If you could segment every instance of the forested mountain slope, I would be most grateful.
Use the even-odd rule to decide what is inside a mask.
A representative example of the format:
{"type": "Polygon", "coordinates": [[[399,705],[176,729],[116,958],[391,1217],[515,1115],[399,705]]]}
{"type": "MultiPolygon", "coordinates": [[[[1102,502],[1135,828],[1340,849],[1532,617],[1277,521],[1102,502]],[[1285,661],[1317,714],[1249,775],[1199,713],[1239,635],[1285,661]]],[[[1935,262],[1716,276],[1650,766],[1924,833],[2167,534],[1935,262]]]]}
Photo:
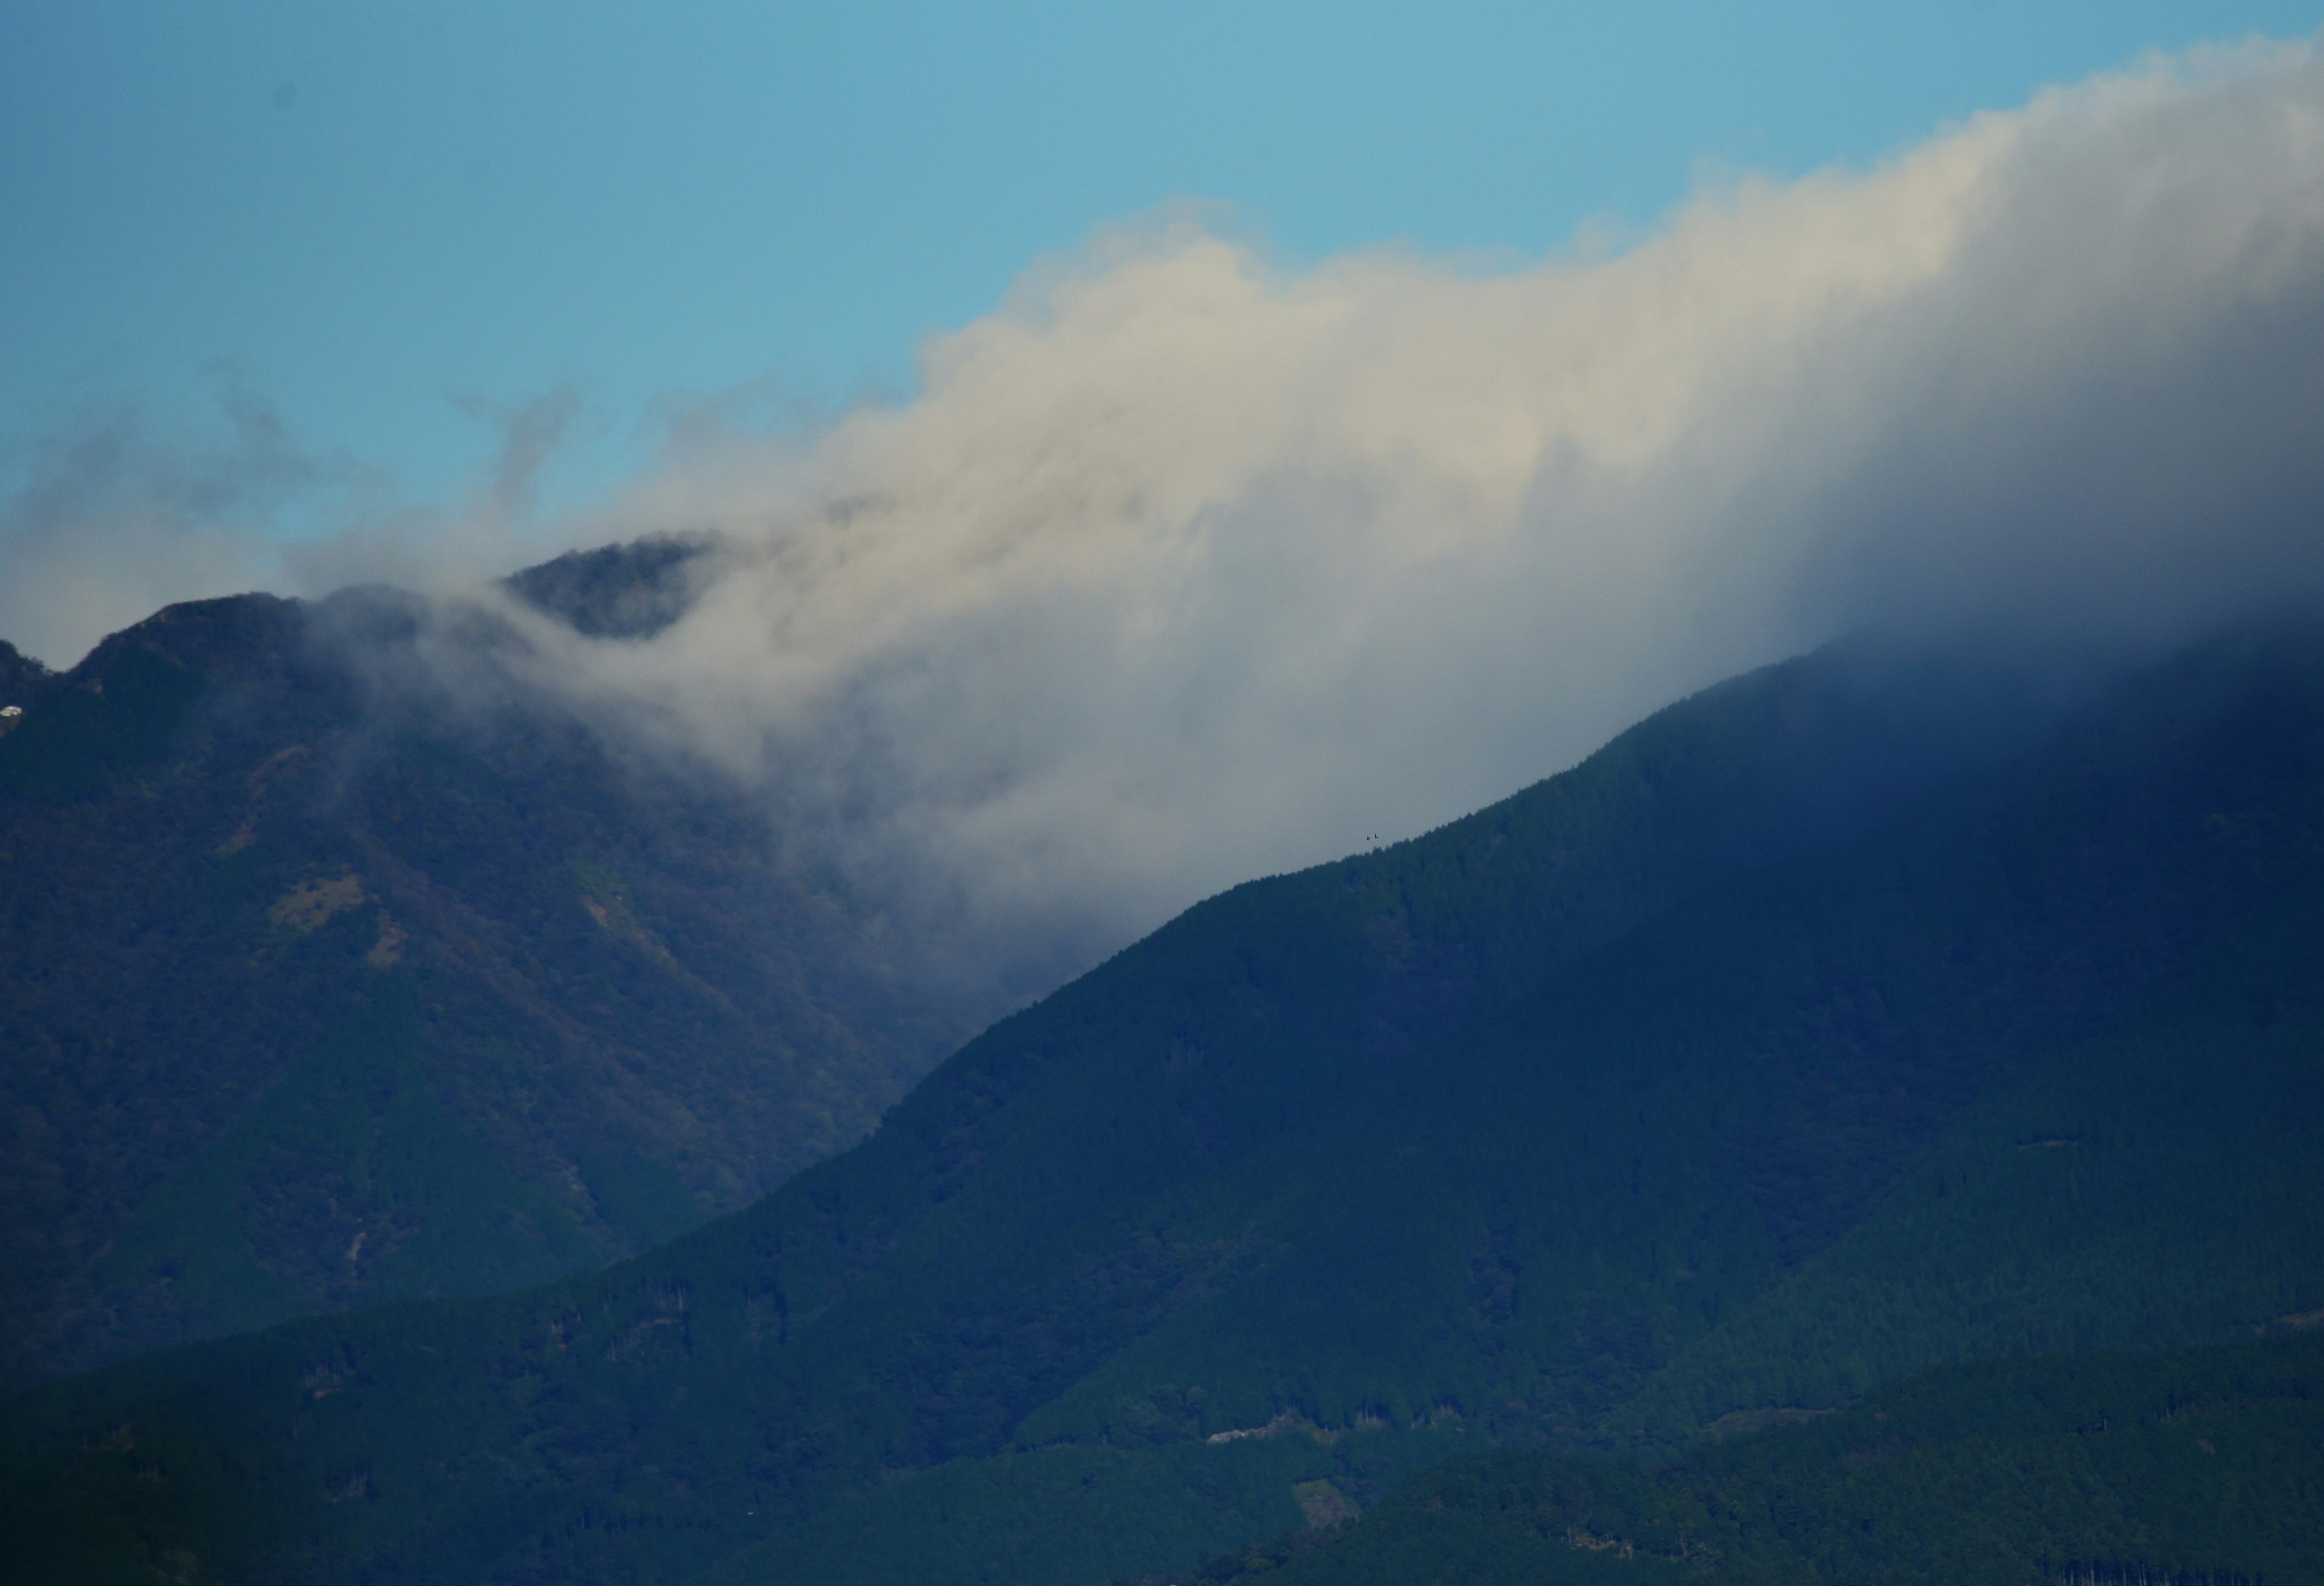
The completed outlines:
{"type": "Polygon", "coordinates": [[[899,983],[847,908],[779,870],[763,814],[742,798],[621,756],[562,708],[506,690],[487,708],[454,701],[410,656],[420,603],[374,590],[310,605],[255,595],[174,607],[111,639],[61,677],[0,653],[0,692],[24,710],[0,736],[0,1382],[97,1361],[133,1350],[365,1303],[517,1287],[638,1250],[757,1195],[861,1134],[959,1029],[960,1016],[899,983]]]}
{"type": "Polygon", "coordinates": [[[1423,839],[1222,895],[969,1045],[911,1093],[872,1138],[751,1208],[624,1266],[521,1296],[323,1320],[145,1360],[44,1392],[13,1413],[6,1546],[125,1577],[165,1558],[230,1579],[1063,1581],[1161,1572],[1376,1495],[1408,1469],[1467,1446],[1511,1442],[1572,1451],[1672,1448],[1702,1429],[1806,1414],[1932,1361],[2045,1348],[2197,1343],[2324,1307],[2313,1128],[2324,1019],[2311,964],[2324,928],[2324,633],[2298,622],[2236,635],[2132,679],[2029,739],[2010,690],[1836,650],[1741,679],[1661,713],[1572,771],[1423,839]]]}
{"type": "Polygon", "coordinates": [[[1840,1414],[1703,1447],[1663,1467],[1507,1451],[1450,1461],[1402,1484],[1351,1529],[1311,1530],[1218,1559],[1173,1581],[1187,1586],[1405,1586],[1437,1581],[1471,1586],[1718,1586],[1722,1583],[1953,1586],[1965,1581],[2190,1582],[2199,1586],[2293,1586],[2324,1580],[2324,1483],[2316,1466],[2324,1441],[2324,1336],[2311,1330],[2279,1341],[2193,1351],[2036,1359],[1945,1369],[1883,1390],[1840,1414]]]}

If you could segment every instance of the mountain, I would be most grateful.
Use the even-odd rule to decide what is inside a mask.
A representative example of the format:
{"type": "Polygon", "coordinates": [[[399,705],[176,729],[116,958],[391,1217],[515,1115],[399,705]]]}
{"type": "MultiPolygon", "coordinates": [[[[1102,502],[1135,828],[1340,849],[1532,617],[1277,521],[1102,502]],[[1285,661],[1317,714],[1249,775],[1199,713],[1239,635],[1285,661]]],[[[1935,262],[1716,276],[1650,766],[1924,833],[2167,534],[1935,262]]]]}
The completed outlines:
{"type": "Polygon", "coordinates": [[[0,1545],[62,1579],[1072,1581],[1147,1576],[1372,1504],[1420,1468],[1486,1447],[1662,1460],[1703,1435],[1817,1415],[1908,1374],[1976,1358],[2209,1345],[2324,1311],[2324,1065],[2313,945],[2324,934],[2324,625],[2291,621],[2236,633],[2050,712],[2015,678],[1846,646],[1738,679],[1659,713],[1572,771],[1417,840],[1222,894],[967,1045],[918,1085],[871,1138],[749,1207],[625,1264],[519,1295],[327,1317],[138,1360],[16,1402],[0,1452],[0,1545]]]}
{"type": "MultiPolygon", "coordinates": [[[[309,604],[255,595],[175,606],[111,639],[61,677],[0,650],[0,692],[23,710],[0,730],[0,1382],[21,1382],[151,1347],[365,1304],[517,1288],[633,1253],[755,1197],[857,1137],[967,1028],[968,1010],[918,990],[882,956],[872,921],[779,863],[766,814],[744,795],[626,754],[567,709],[509,685],[455,696],[419,649],[466,646],[465,678],[492,680],[493,648],[518,642],[504,627],[374,589],[309,604]]],[[[622,610],[618,567],[577,584],[554,563],[522,578],[622,610]]],[[[668,595],[669,555],[648,546],[634,606],[668,595]]]]}

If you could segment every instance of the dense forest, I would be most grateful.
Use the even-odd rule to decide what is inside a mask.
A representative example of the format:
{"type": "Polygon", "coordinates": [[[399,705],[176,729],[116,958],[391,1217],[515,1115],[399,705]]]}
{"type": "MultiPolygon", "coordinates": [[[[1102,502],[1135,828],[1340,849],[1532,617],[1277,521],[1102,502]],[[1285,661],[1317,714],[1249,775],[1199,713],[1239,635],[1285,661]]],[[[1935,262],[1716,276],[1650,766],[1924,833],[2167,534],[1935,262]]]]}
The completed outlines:
{"type": "MultiPolygon", "coordinates": [[[[1748,676],[1659,713],[1572,771],[1418,840],[1225,893],[968,1044],[898,1103],[869,1140],[635,1260],[515,1295],[367,1311],[149,1355],[20,1398],[0,1446],[0,1545],[56,1580],[1074,1581],[1308,1572],[1319,1580],[1654,1579],[2001,1579],[1996,1569],[2316,1578],[2315,1467],[2267,1451],[2312,1445],[2313,1316],[2324,1308],[2324,1157],[2313,1149],[2324,1050],[2324,628],[2294,622],[2239,632],[2051,710],[2013,678],[1853,644],[1748,676]],[[1850,1572],[1915,1528],[1934,1540],[1889,1576],[1850,1572]],[[1969,1500],[2010,1471],[2036,1472],[2005,1508],[1969,1500]]],[[[392,964],[343,1034],[345,1062],[391,1065],[429,993],[392,964]]]]}
{"type": "Polygon", "coordinates": [[[1536,1586],[1692,1581],[1938,1586],[1984,1581],[2239,1586],[2324,1581],[2324,1338],[2310,1327],[2294,1337],[2200,1351],[2045,1358],[1938,1369],[1866,1397],[1846,1411],[1701,1447],[1659,1466],[1506,1451],[1452,1459],[1398,1486],[1355,1525],[1309,1529],[1210,1561],[1177,1586],[1536,1586]]]}

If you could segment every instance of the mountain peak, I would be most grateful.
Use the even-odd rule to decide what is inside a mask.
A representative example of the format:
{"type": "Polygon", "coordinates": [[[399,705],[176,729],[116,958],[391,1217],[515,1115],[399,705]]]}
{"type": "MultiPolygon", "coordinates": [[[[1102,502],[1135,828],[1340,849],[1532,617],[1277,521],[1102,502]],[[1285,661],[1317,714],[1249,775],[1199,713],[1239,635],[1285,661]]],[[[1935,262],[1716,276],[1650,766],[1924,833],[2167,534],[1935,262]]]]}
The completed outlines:
{"type": "Polygon", "coordinates": [[[592,638],[648,639],[679,620],[695,603],[703,559],[718,543],[708,536],[657,535],[622,544],[570,552],[508,576],[503,584],[523,603],[592,638]]]}
{"type": "Polygon", "coordinates": [[[0,732],[6,732],[21,719],[21,711],[49,687],[57,676],[37,659],[23,654],[12,644],[0,640],[0,712],[14,711],[15,715],[0,715],[0,732]]]}

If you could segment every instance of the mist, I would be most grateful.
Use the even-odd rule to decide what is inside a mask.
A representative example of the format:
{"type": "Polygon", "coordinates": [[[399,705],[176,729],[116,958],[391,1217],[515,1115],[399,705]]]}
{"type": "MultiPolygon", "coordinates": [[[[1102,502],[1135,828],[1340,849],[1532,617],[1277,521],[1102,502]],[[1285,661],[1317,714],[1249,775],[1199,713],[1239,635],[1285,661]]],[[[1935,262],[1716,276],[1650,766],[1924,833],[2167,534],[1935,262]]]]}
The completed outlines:
{"type": "Polygon", "coordinates": [[[2324,65],[2304,43],[2153,60],[1946,130],[1872,171],[1711,184],[1646,235],[1512,267],[1387,249],[1290,265],[1201,210],[1167,211],[1034,266],[992,314],[926,344],[918,395],[772,435],[701,409],[675,429],[657,466],[600,505],[517,536],[524,478],[562,422],[547,408],[510,423],[512,463],[467,505],[279,552],[238,542],[216,511],[171,541],[156,491],[78,518],[69,491],[11,508],[0,541],[12,567],[91,593],[42,620],[78,644],[166,599],[250,577],[306,588],[382,574],[496,613],[527,641],[499,659],[625,737],[761,793],[786,846],[976,973],[1037,988],[1233,882],[1416,834],[1567,766],[1649,710],[1734,672],[1868,628],[2086,654],[2144,653],[2324,582],[2324,65]],[[650,638],[585,638],[475,581],[479,557],[664,534],[708,537],[685,616],[650,638]],[[180,545],[190,571],[157,558],[106,583],[105,533],[180,545]]]}

